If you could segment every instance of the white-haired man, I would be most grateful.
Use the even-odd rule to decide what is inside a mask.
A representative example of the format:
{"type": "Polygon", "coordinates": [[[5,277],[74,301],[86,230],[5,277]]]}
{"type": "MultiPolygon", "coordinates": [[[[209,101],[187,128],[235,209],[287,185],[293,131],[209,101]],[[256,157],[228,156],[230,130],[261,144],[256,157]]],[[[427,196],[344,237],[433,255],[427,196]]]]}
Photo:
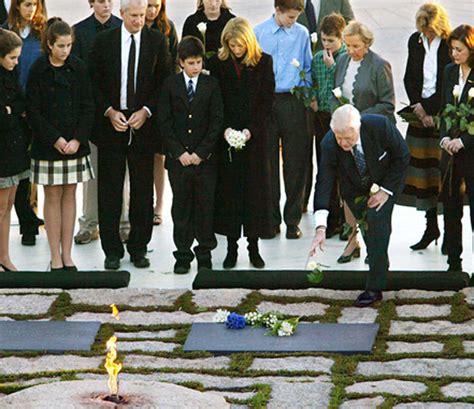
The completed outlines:
{"type": "Polygon", "coordinates": [[[382,299],[382,292],[386,286],[388,266],[388,247],[391,231],[391,219],[395,198],[403,188],[410,156],[406,143],[394,124],[385,117],[380,115],[368,114],[360,116],[359,110],[350,105],[345,105],[334,111],[331,122],[331,130],[326,134],[321,143],[321,163],[316,182],[314,201],[316,231],[310,252],[314,256],[318,247],[322,249],[325,241],[325,232],[331,192],[335,177],[339,180],[342,198],[347,202],[358,221],[366,216],[368,228],[364,235],[369,257],[369,271],[365,290],[355,301],[356,307],[366,307],[382,299]],[[359,200],[363,196],[368,200],[359,200]]]}
{"type": "Polygon", "coordinates": [[[121,0],[120,12],[123,22],[122,26],[102,32],[96,37],[90,59],[90,66],[96,97],[97,117],[101,119],[98,124],[97,135],[99,182],[98,188],[99,220],[102,247],[106,256],[104,265],[105,269],[119,269],[124,250],[119,231],[125,170],[127,163],[130,177],[130,203],[129,216],[131,229],[127,244],[127,250],[135,267],[144,269],[151,264],[146,256],[148,244],[152,236],[153,202],[153,161],[156,143],[156,132],[152,132],[152,126],[158,106],[158,97],[163,80],[173,72],[166,37],[157,30],[151,30],[145,27],[145,17],[147,6],[147,0],[121,0]]]}

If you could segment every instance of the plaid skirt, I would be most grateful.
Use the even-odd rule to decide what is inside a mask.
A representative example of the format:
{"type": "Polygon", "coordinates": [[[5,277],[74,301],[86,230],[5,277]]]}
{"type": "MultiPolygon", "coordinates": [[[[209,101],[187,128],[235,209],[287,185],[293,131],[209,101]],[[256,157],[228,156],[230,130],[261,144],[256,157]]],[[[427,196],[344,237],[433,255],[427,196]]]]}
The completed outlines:
{"type": "Polygon", "coordinates": [[[28,169],[19,174],[11,176],[5,177],[0,177],[0,189],[9,188],[19,185],[20,181],[24,179],[26,179],[30,177],[30,170],[28,169]]]}
{"type": "Polygon", "coordinates": [[[32,159],[31,164],[31,182],[41,185],[60,185],[75,184],[94,179],[94,175],[89,156],[74,159],[58,160],[57,161],[32,159]]]}

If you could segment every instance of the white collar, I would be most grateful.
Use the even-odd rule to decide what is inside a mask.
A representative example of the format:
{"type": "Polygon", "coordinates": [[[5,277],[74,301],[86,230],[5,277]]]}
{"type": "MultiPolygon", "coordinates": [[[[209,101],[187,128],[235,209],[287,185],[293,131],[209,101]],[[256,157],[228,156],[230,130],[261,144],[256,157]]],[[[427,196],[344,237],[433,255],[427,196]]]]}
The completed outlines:
{"type": "Polygon", "coordinates": [[[195,77],[189,77],[183,70],[183,74],[186,86],[188,86],[189,81],[191,80],[193,83],[193,87],[196,88],[199,76],[199,75],[195,77]]]}
{"type": "Polygon", "coordinates": [[[122,43],[126,43],[126,42],[130,41],[130,37],[133,35],[134,37],[135,43],[140,42],[141,35],[141,31],[138,32],[133,34],[128,31],[125,27],[125,26],[123,23],[121,26],[121,34],[122,40],[121,38],[122,43]]]}

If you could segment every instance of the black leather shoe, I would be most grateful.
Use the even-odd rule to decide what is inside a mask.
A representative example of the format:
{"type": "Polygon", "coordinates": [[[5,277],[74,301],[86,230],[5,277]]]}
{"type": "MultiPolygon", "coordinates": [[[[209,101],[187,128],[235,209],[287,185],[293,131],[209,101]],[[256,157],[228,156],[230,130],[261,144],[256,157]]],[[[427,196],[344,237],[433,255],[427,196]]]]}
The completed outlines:
{"type": "Polygon", "coordinates": [[[437,228],[433,228],[429,230],[427,229],[424,233],[420,241],[409,247],[413,250],[421,250],[425,249],[434,241],[436,246],[438,242],[438,238],[440,237],[440,232],[437,226],[434,226],[437,228]]]}
{"type": "Polygon", "coordinates": [[[78,271],[77,267],[73,265],[74,266],[66,266],[66,265],[63,267],[64,271],[69,272],[78,272],[78,271]]]}
{"type": "Polygon", "coordinates": [[[199,261],[198,259],[198,273],[204,272],[207,271],[212,270],[212,264],[211,260],[207,260],[199,261]]]}
{"type": "Polygon", "coordinates": [[[23,234],[21,240],[21,244],[25,246],[35,246],[36,242],[36,235],[34,234],[23,234]]]}
{"type": "Polygon", "coordinates": [[[150,267],[150,262],[148,258],[142,255],[136,255],[130,257],[130,261],[133,263],[134,267],[139,268],[146,268],[150,267]]]}
{"type": "Polygon", "coordinates": [[[462,272],[462,264],[461,260],[457,260],[453,261],[448,261],[449,267],[447,271],[450,272],[462,272]]]}
{"type": "Polygon", "coordinates": [[[120,267],[120,258],[116,256],[107,256],[105,259],[104,264],[104,268],[107,270],[118,270],[120,267]]]}
{"type": "Polygon", "coordinates": [[[289,239],[298,239],[302,237],[302,233],[298,226],[294,225],[288,225],[287,227],[286,238],[289,239]]]}
{"type": "Polygon", "coordinates": [[[348,255],[342,255],[337,259],[337,263],[341,264],[350,262],[352,259],[353,258],[359,258],[360,256],[360,247],[355,247],[353,251],[348,255]]]}
{"type": "Polygon", "coordinates": [[[364,260],[364,263],[368,265],[369,263],[369,256],[367,255],[364,260]]]}
{"type": "Polygon", "coordinates": [[[189,272],[190,268],[190,262],[180,261],[179,260],[175,262],[175,263],[173,271],[174,271],[174,274],[186,274],[189,272]]]}
{"type": "Polygon", "coordinates": [[[223,263],[223,268],[226,269],[231,269],[235,267],[237,262],[238,254],[237,249],[229,249],[223,263]]]}
{"type": "Polygon", "coordinates": [[[249,251],[249,260],[253,267],[260,269],[265,267],[265,263],[258,251],[249,251]]]}
{"type": "Polygon", "coordinates": [[[358,296],[357,300],[354,302],[354,306],[357,307],[362,308],[367,307],[373,304],[378,301],[380,301],[383,299],[382,292],[380,291],[376,291],[366,290],[358,296]]]}

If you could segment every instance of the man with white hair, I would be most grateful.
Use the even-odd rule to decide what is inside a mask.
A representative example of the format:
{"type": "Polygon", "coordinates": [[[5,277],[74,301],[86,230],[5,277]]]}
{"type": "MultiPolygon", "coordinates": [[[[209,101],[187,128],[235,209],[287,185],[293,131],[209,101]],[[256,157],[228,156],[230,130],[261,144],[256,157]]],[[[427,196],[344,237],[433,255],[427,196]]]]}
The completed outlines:
{"type": "Polygon", "coordinates": [[[124,250],[119,231],[125,171],[128,164],[130,180],[130,201],[129,216],[131,229],[127,244],[131,262],[138,268],[147,268],[150,264],[146,256],[148,244],[151,238],[153,223],[153,162],[156,143],[156,132],[152,132],[152,124],[155,120],[158,106],[158,96],[164,79],[172,73],[172,64],[166,37],[157,30],[150,30],[145,25],[145,17],[147,6],[147,0],[121,0],[120,12],[123,22],[122,26],[99,33],[94,43],[90,59],[90,68],[95,91],[98,126],[96,131],[98,151],[98,195],[99,221],[102,248],[106,256],[104,264],[105,269],[119,269],[124,250]]]}
{"type": "Polygon", "coordinates": [[[322,249],[325,242],[326,226],[331,192],[336,176],[339,182],[342,196],[358,220],[365,219],[368,229],[361,228],[367,246],[369,261],[369,271],[365,290],[355,301],[356,307],[366,307],[382,299],[382,292],[386,286],[388,266],[388,247],[391,231],[391,217],[396,197],[403,188],[410,156],[407,145],[396,127],[384,116],[372,114],[365,114],[361,117],[359,111],[351,105],[347,104],[337,109],[333,114],[330,126],[331,130],[326,134],[321,143],[321,163],[318,171],[314,197],[315,221],[316,229],[310,252],[311,256],[315,254],[318,247],[322,249]]]}

